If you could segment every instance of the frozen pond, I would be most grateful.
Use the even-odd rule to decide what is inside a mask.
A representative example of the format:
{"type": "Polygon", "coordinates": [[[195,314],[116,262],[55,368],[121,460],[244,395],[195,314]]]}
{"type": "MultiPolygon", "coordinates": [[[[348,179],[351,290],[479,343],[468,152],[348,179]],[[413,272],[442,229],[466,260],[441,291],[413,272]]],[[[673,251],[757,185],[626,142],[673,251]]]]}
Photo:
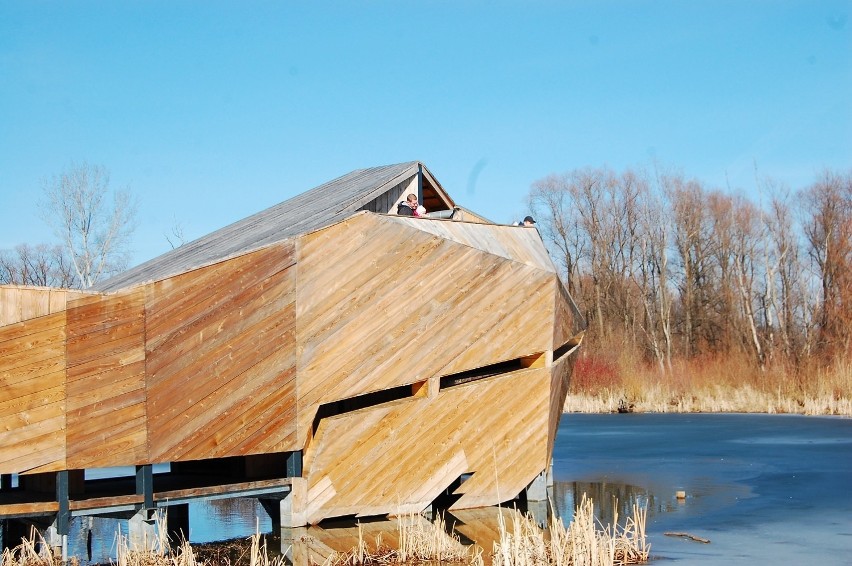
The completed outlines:
{"type": "Polygon", "coordinates": [[[585,490],[603,505],[615,494],[628,509],[632,499],[648,504],[648,529],[655,561],[685,564],[852,564],[852,419],[771,415],[657,414],[564,415],[554,455],[554,497],[562,516],[566,516],[585,490]],[[687,532],[711,540],[710,545],[662,535],[669,531],[687,532]],[[686,491],[686,499],[679,503],[675,495],[678,490],[686,491]]]}
{"type": "MultiPolygon", "coordinates": [[[[584,493],[592,497],[602,520],[611,521],[614,497],[618,499],[620,517],[625,517],[634,501],[648,507],[648,532],[654,564],[852,564],[852,419],[772,415],[648,414],[568,415],[563,417],[554,452],[554,484],[552,496],[559,514],[567,521],[584,493]],[[684,532],[711,540],[710,545],[663,535],[668,531],[684,532]],[[685,491],[685,499],[677,500],[676,491],[685,491]]],[[[190,509],[190,541],[203,542],[250,536],[258,526],[261,533],[274,532],[269,518],[255,499],[235,499],[192,503],[190,509]]],[[[69,541],[72,553],[84,559],[90,546],[93,562],[108,562],[113,555],[116,529],[126,529],[126,521],[75,519],[69,541]]],[[[335,529],[327,526],[322,531],[325,537],[336,537],[335,529]]],[[[489,541],[478,541],[490,551],[489,541]]],[[[341,541],[345,536],[345,528],[340,529],[341,541]]]]}

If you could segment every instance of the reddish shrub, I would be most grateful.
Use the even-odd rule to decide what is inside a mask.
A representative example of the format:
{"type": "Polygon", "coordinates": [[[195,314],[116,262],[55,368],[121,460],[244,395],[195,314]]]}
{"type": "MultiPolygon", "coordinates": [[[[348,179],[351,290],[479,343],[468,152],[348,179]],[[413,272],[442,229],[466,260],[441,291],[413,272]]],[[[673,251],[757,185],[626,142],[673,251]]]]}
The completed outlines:
{"type": "Polygon", "coordinates": [[[593,393],[605,389],[612,389],[621,385],[622,381],[618,366],[613,362],[599,356],[585,354],[578,357],[573,371],[570,388],[573,393],[593,393]]]}

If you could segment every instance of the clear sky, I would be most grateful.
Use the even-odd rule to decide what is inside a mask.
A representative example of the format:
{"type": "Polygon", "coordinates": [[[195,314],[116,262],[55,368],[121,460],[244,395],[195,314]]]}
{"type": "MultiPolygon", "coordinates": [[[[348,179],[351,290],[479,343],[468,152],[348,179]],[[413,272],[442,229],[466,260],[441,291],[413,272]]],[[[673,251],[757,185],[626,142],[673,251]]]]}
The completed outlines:
{"type": "Polygon", "coordinates": [[[514,2],[489,1],[403,2],[34,1],[0,0],[0,247],[56,241],[37,209],[41,181],[83,160],[109,168],[113,186],[128,186],[140,201],[133,264],[169,250],[165,235],[177,221],[191,240],[354,169],[421,159],[457,202],[499,223],[523,217],[524,201],[531,183],[547,175],[586,166],[641,167],[656,161],[716,187],[753,191],[754,167],[795,189],[807,186],[823,168],[849,172],[852,161],[852,2],[810,0],[514,2]]]}

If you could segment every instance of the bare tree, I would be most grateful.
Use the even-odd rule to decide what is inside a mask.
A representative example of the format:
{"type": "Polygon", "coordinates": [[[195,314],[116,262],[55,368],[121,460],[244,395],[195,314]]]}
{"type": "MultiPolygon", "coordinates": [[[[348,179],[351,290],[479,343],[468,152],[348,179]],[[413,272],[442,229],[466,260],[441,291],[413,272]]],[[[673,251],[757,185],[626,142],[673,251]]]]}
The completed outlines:
{"type": "Polygon", "coordinates": [[[69,257],[60,245],[50,246],[43,244],[32,246],[23,243],[11,251],[0,252],[0,283],[9,284],[71,288],[79,286],[69,257]]]}
{"type": "Polygon", "coordinates": [[[528,199],[530,209],[538,220],[537,224],[545,241],[549,246],[553,255],[562,268],[569,292],[576,293],[580,274],[579,263],[585,255],[586,243],[579,228],[579,219],[569,190],[570,180],[567,176],[551,175],[534,183],[528,199]]]}
{"type": "Polygon", "coordinates": [[[126,267],[128,256],[127,247],[134,228],[135,206],[128,189],[111,190],[109,173],[103,166],[85,164],[73,165],[62,173],[44,181],[43,186],[45,200],[42,210],[45,219],[54,229],[69,254],[81,287],[88,288],[103,277],[119,272],[126,267]],[[110,192],[113,199],[109,203],[110,192]]]}
{"type": "Polygon", "coordinates": [[[852,248],[852,173],[844,175],[829,172],[825,172],[820,179],[801,195],[804,213],[808,215],[804,221],[804,231],[808,246],[808,252],[817,267],[821,285],[821,299],[819,321],[821,346],[824,352],[830,355],[839,352],[848,352],[852,343],[852,248]]]}
{"type": "MultiPolygon", "coordinates": [[[[670,230],[662,197],[659,192],[655,194],[648,190],[639,206],[641,238],[640,236],[642,259],[639,272],[640,284],[643,291],[643,305],[645,316],[644,330],[661,371],[672,370],[672,295],[669,285],[671,272],[669,264],[670,230]]],[[[662,179],[656,175],[657,185],[660,189],[662,179]]]]}
{"type": "Polygon", "coordinates": [[[186,241],[182,224],[178,221],[176,217],[173,217],[173,223],[171,229],[171,234],[164,234],[164,235],[172,250],[185,244],[186,241]]]}

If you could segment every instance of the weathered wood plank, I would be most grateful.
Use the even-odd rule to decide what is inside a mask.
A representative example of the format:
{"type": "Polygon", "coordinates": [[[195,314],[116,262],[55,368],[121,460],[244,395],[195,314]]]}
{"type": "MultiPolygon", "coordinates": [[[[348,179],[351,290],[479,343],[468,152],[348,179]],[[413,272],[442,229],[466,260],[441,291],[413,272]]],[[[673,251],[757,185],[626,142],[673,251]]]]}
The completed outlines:
{"type": "MultiPolygon", "coordinates": [[[[256,419],[257,412],[267,413],[267,417],[274,415],[266,412],[266,402],[273,402],[284,416],[295,414],[295,388],[283,379],[294,380],[295,372],[291,371],[287,374],[268,370],[277,364],[277,360],[272,359],[258,368],[257,381],[248,374],[242,374],[229,383],[230,387],[217,389],[204,396],[191,411],[187,410],[176,420],[169,421],[170,427],[166,430],[152,429],[152,453],[163,458],[167,455],[173,461],[248,454],[257,452],[252,450],[238,449],[248,438],[254,435],[259,427],[270,424],[256,419]],[[264,395],[257,395],[257,391],[263,391],[264,395]],[[205,410],[195,410],[200,406],[205,410]]],[[[273,421],[281,425],[270,438],[262,439],[276,445],[295,432],[295,421],[282,421],[280,417],[273,421]]],[[[297,448],[289,443],[290,449],[297,448]]]]}
{"type": "Polygon", "coordinates": [[[276,478],[278,479],[252,481],[229,484],[221,484],[217,485],[166,491],[158,491],[154,493],[154,497],[155,501],[160,501],[200,497],[225,494],[240,491],[249,491],[259,489],[276,488],[280,488],[284,489],[292,484],[292,478],[276,478]]]}
{"type": "MultiPolygon", "coordinates": [[[[81,335],[69,336],[67,344],[68,367],[72,367],[112,355],[123,353],[145,343],[139,338],[144,336],[144,318],[139,317],[128,321],[124,324],[114,326],[110,328],[81,335]]],[[[74,327],[69,326],[69,330],[74,327]]]]}
{"type": "Polygon", "coordinates": [[[64,415],[53,418],[8,431],[0,430],[0,473],[26,473],[36,467],[51,466],[61,470],[65,464],[65,437],[63,433],[65,421],[64,415]]]}
{"type": "MultiPolygon", "coordinates": [[[[285,276],[268,288],[267,282],[252,287],[241,296],[243,300],[228,305],[204,318],[202,327],[200,320],[176,334],[168,346],[149,353],[147,366],[151,379],[152,388],[156,388],[158,393],[153,402],[160,398],[169,402],[174,401],[168,386],[179,386],[184,395],[211,387],[204,379],[200,379],[198,375],[211,374],[222,376],[224,381],[233,376],[238,363],[253,363],[246,348],[265,356],[286,345],[291,338],[293,313],[292,300],[292,280],[285,276]]],[[[162,411],[159,407],[154,407],[157,414],[162,411]]]]}
{"type": "Polygon", "coordinates": [[[536,230],[517,226],[483,224],[475,222],[462,222],[438,219],[424,219],[390,215],[384,221],[396,222],[468,246],[508,259],[514,260],[545,271],[555,273],[555,267],[536,230]]]}
{"type": "Polygon", "coordinates": [[[47,501],[43,502],[14,503],[4,504],[0,504],[0,517],[7,516],[37,516],[39,515],[58,512],[60,505],[56,502],[50,502],[47,501]]]}
{"type": "Polygon", "coordinates": [[[69,446],[73,446],[73,451],[69,450],[68,457],[68,466],[75,469],[88,468],[108,467],[118,465],[135,465],[149,462],[145,444],[146,437],[144,411],[144,407],[135,405],[116,412],[118,423],[107,432],[99,432],[93,431],[88,434],[69,438],[69,446]]]}
{"type": "Polygon", "coordinates": [[[34,431],[38,430],[39,425],[50,422],[54,422],[64,416],[64,399],[58,401],[38,406],[22,411],[4,415],[0,415],[0,434],[4,434],[4,440],[9,443],[15,442],[18,438],[25,438],[26,431],[30,430],[34,431]]]}
{"type": "Polygon", "coordinates": [[[30,290],[22,291],[21,312],[21,319],[26,320],[50,314],[49,307],[49,289],[41,290],[30,290]]]}
{"type": "Polygon", "coordinates": [[[18,289],[4,286],[0,286],[0,326],[18,323],[22,320],[21,305],[22,298],[18,289]]]}
{"type": "Polygon", "coordinates": [[[550,349],[552,338],[552,274],[390,221],[386,217],[360,216],[300,239],[296,329],[299,357],[299,435],[305,435],[318,403],[423,380],[431,375],[451,373],[550,349]]]}
{"type": "Polygon", "coordinates": [[[25,366],[29,366],[53,358],[65,356],[65,324],[64,315],[60,313],[5,327],[0,329],[0,375],[6,375],[6,379],[13,379],[13,375],[18,375],[16,369],[25,366]]]}
{"type": "Polygon", "coordinates": [[[139,334],[136,341],[128,339],[123,343],[125,349],[114,347],[115,351],[108,351],[101,357],[92,359],[75,365],[68,370],[68,383],[80,380],[89,380],[100,381],[112,379],[121,379],[130,373],[135,373],[135,369],[141,366],[144,371],[145,355],[142,339],[143,335],[139,334]]]}
{"type": "MultiPolygon", "coordinates": [[[[59,402],[65,399],[65,388],[60,379],[60,383],[54,387],[44,388],[40,383],[38,388],[28,384],[20,389],[4,387],[0,388],[0,419],[7,415],[16,414],[53,403],[59,402]]],[[[59,376],[63,374],[60,371],[59,376]]]]}
{"type": "Polygon", "coordinates": [[[570,379],[577,358],[577,354],[566,356],[555,362],[551,368],[550,393],[548,417],[548,429],[547,438],[548,462],[551,456],[560,420],[564,411],[564,406],[570,383],[570,379]]]}
{"type": "Polygon", "coordinates": [[[173,378],[187,378],[191,375],[178,375],[183,368],[200,362],[207,365],[224,356],[230,356],[242,345],[230,343],[229,339],[237,335],[250,342],[255,342],[267,336],[254,337],[248,329],[261,325],[254,330],[262,330],[268,318],[279,319],[278,312],[293,302],[294,279],[291,273],[280,274],[247,286],[241,292],[234,294],[232,300],[222,304],[202,316],[180,317],[173,322],[168,343],[152,350],[149,342],[148,369],[154,384],[158,381],[161,374],[173,378]]]}
{"type": "Polygon", "coordinates": [[[393,513],[400,501],[415,503],[429,502],[463,472],[474,472],[465,484],[460,504],[487,501],[491,504],[513,497],[545,468],[547,414],[540,409],[547,404],[550,382],[548,367],[522,370],[441,391],[435,398],[421,397],[324,419],[306,458],[306,475],[309,479],[309,517],[311,522],[359,509],[393,513]]]}
{"type": "Polygon", "coordinates": [[[86,510],[139,504],[144,502],[144,495],[129,494],[123,495],[99,497],[75,500],[73,499],[69,501],[69,509],[72,511],[81,511],[86,510]]]}
{"type": "MultiPolygon", "coordinates": [[[[185,436],[183,444],[192,447],[188,452],[182,452],[180,446],[173,447],[172,454],[188,459],[225,455],[244,455],[298,450],[302,447],[296,443],[295,426],[295,367],[291,366],[273,382],[256,386],[248,386],[247,390],[266,391],[264,396],[241,395],[238,401],[222,412],[216,422],[185,436]]],[[[252,368],[255,372],[267,373],[265,368],[252,368]]],[[[270,360],[266,360],[264,365],[270,364],[270,360]]],[[[247,384],[252,380],[246,379],[247,384]]]]}
{"type": "Polygon", "coordinates": [[[84,296],[83,292],[64,289],[11,285],[0,285],[0,327],[30,320],[63,311],[68,297],[84,296]]]}
{"type": "Polygon", "coordinates": [[[65,372],[64,357],[65,317],[63,312],[6,326],[0,329],[0,473],[20,473],[33,468],[46,466],[53,467],[64,463],[65,433],[65,372]]]}
{"type": "Polygon", "coordinates": [[[229,281],[230,266],[214,266],[221,296],[211,297],[208,288],[186,279],[179,283],[164,282],[153,289],[155,295],[167,287],[171,296],[178,297],[188,311],[174,311],[174,303],[150,296],[148,314],[160,320],[153,342],[149,331],[147,365],[148,379],[149,441],[152,458],[172,461],[248,454],[262,451],[264,446],[286,446],[294,450],[295,421],[286,422],[269,409],[269,402],[278,405],[282,416],[295,411],[295,349],[294,328],[295,272],[291,245],[259,251],[249,263],[243,258],[230,259],[241,276],[229,281]],[[268,438],[248,441],[261,430],[269,431],[268,438]],[[169,320],[158,312],[160,307],[168,308],[173,317],[169,320]],[[276,426],[257,418],[258,414],[266,415],[276,426]]]}
{"type": "Polygon", "coordinates": [[[98,416],[100,406],[104,406],[104,411],[110,399],[117,403],[131,403],[145,402],[146,392],[144,377],[144,362],[125,367],[120,371],[99,373],[88,377],[80,387],[73,382],[69,382],[67,405],[67,413],[79,418],[94,417],[98,416]]]}
{"type": "Polygon", "coordinates": [[[67,458],[69,465],[78,468],[129,465],[147,460],[146,391],[144,351],[145,289],[137,288],[128,292],[104,296],[86,297],[70,302],[68,310],[67,375],[67,458]]]}
{"type": "Polygon", "coordinates": [[[218,310],[248,288],[257,285],[292,266],[294,262],[294,242],[284,243],[153,284],[147,299],[148,314],[147,318],[148,350],[155,350],[165,341],[169,339],[174,330],[176,321],[180,322],[182,328],[191,325],[198,319],[218,310]]]}

